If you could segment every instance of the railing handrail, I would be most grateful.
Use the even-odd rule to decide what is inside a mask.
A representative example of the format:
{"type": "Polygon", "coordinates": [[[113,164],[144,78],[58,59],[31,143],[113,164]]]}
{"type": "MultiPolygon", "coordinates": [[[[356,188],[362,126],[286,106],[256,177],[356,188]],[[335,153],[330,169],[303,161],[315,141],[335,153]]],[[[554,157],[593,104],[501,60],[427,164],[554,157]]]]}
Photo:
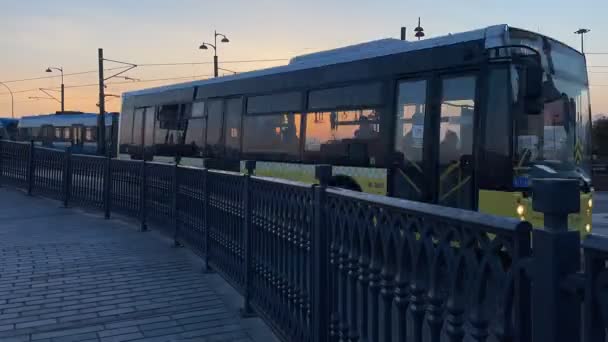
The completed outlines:
{"type": "Polygon", "coordinates": [[[112,162],[119,162],[127,164],[137,165],[141,164],[141,161],[126,159],[116,158],[112,158],[112,162]]]}
{"type": "Polygon", "coordinates": [[[303,189],[309,189],[313,187],[313,185],[311,184],[290,180],[264,176],[252,176],[251,179],[253,180],[270,182],[287,186],[291,186],[303,189]]]}
{"type": "Polygon", "coordinates": [[[582,246],[587,250],[592,250],[597,252],[608,253],[608,237],[594,234],[589,234],[582,242],[582,246]]]}
{"type": "Polygon", "coordinates": [[[28,145],[31,143],[28,141],[18,141],[3,139],[1,139],[0,142],[5,143],[10,143],[22,145],[28,145]]]}
{"type": "Polygon", "coordinates": [[[72,157],[86,158],[97,159],[107,159],[107,157],[96,155],[95,155],[72,153],[72,157]]]}
{"type": "Polygon", "coordinates": [[[361,201],[369,202],[375,204],[426,216],[431,216],[436,220],[447,220],[464,224],[480,226],[485,230],[489,230],[492,232],[501,232],[499,231],[524,233],[532,231],[532,227],[528,222],[506,217],[500,217],[473,211],[447,207],[434,204],[419,202],[403,199],[377,195],[344,189],[331,187],[326,190],[331,194],[348,197],[361,201]]]}
{"type": "Polygon", "coordinates": [[[239,177],[244,177],[245,175],[239,172],[228,171],[222,170],[208,169],[208,172],[211,174],[220,174],[239,177]]]}
{"type": "MultiPolygon", "coordinates": [[[[179,165],[177,166],[181,169],[196,170],[197,170],[201,171],[206,169],[204,167],[200,167],[191,165],[179,165]]],[[[175,163],[171,164],[167,164],[170,165],[175,166],[175,163]]]]}
{"type": "Polygon", "coordinates": [[[65,150],[61,149],[52,148],[40,146],[35,146],[35,149],[38,150],[53,152],[65,153],[65,150]]]}
{"type": "MultiPolygon", "coordinates": [[[[151,160],[153,161],[145,161],[147,165],[151,165],[166,166],[175,166],[175,163],[173,162],[167,162],[157,161],[151,160]]],[[[138,162],[142,163],[142,160],[138,160],[138,162]]]]}

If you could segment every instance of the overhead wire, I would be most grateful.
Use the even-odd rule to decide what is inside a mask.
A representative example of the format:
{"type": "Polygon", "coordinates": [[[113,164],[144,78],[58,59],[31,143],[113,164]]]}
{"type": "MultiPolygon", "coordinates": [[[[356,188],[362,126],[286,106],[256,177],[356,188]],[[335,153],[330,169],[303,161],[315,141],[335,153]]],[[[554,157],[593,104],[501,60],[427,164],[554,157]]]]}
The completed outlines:
{"type": "MultiPolygon", "coordinates": [[[[210,65],[215,62],[176,62],[174,63],[149,63],[137,64],[138,67],[155,66],[169,66],[192,65],[210,65]]],[[[264,62],[273,62],[286,61],[290,59],[286,58],[281,58],[279,59],[263,59],[245,60],[221,61],[222,64],[251,63],[264,62]]]]}
{"type": "MultiPolygon", "coordinates": [[[[211,77],[214,75],[190,75],[188,76],[182,76],[166,78],[133,80],[118,82],[110,82],[106,83],[107,86],[114,85],[134,84],[139,83],[145,83],[167,81],[173,80],[188,79],[194,79],[204,77],[211,77]]],[[[97,86],[100,84],[98,83],[89,83],[87,84],[68,85],[64,88],[79,88],[97,86]]],[[[40,88],[33,88],[31,89],[21,90],[17,91],[13,91],[13,93],[23,93],[28,92],[39,91],[40,88]]],[[[7,92],[2,92],[0,95],[10,94],[7,92]]],[[[53,87],[52,89],[61,89],[58,87],[53,87]]]]}
{"type": "MultiPolygon", "coordinates": [[[[1,82],[3,83],[11,83],[22,82],[40,80],[44,79],[48,79],[62,77],[61,75],[53,75],[49,76],[43,76],[31,78],[19,79],[4,81],[1,82]]],[[[63,75],[64,77],[71,76],[89,74],[98,72],[98,70],[93,70],[89,71],[86,71],[70,73],[67,73],[63,75]]],[[[123,67],[114,67],[116,68],[112,68],[104,69],[104,71],[108,71],[120,69],[125,68],[123,67]]]]}
{"type": "MultiPolygon", "coordinates": [[[[116,85],[143,83],[158,82],[165,81],[178,80],[189,79],[193,79],[205,77],[211,77],[214,75],[191,75],[187,76],[183,76],[166,78],[150,79],[134,80],[130,81],[114,82],[110,82],[106,83],[107,86],[116,85]]],[[[66,89],[79,88],[98,86],[100,83],[90,83],[88,84],[81,84],[65,86],[66,89]]],[[[13,91],[13,93],[22,93],[36,91],[40,88],[33,88],[31,89],[17,91],[13,91]]],[[[0,93],[0,95],[10,94],[8,92],[0,93]]],[[[49,88],[52,89],[60,89],[59,87],[49,88]]]]}
{"type": "MultiPolygon", "coordinates": [[[[210,65],[214,62],[176,62],[172,63],[149,63],[137,64],[138,67],[169,66],[198,65],[210,65]]],[[[223,64],[252,63],[273,62],[286,61],[290,59],[286,58],[278,58],[276,59],[263,59],[241,60],[236,60],[222,61],[223,64]]],[[[51,75],[47,76],[44,76],[2,81],[2,83],[12,83],[34,81],[61,77],[61,75],[51,75]]],[[[123,82],[125,83],[148,82],[183,79],[201,77],[210,77],[210,75],[193,75],[195,76],[183,77],[177,77],[152,80],[142,80],[130,82],[123,82]]],[[[98,73],[98,70],[88,70],[90,71],[85,71],[69,73],[65,73],[63,76],[65,77],[98,73]]],[[[38,91],[40,88],[30,88],[32,89],[17,90],[12,93],[22,93],[38,91]]],[[[91,84],[68,86],[64,88],[71,88],[86,87],[96,85],[97,84],[91,84]]],[[[120,67],[116,67],[104,69],[104,71],[109,71],[123,69],[127,67],[121,66],[120,67]]],[[[7,93],[0,93],[0,95],[9,94],[7,93]]],[[[119,84],[121,83],[115,82],[113,84],[119,84]]]]}

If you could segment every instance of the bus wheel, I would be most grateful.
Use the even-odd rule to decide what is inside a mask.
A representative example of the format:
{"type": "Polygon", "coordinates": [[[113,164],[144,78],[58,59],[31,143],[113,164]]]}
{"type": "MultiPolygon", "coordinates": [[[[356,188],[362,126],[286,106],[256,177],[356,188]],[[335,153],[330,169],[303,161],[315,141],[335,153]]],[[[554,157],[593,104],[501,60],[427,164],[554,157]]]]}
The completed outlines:
{"type": "Polygon", "coordinates": [[[361,192],[363,190],[360,186],[352,177],[343,175],[335,175],[337,176],[333,176],[328,185],[334,187],[342,188],[344,189],[361,192]]]}

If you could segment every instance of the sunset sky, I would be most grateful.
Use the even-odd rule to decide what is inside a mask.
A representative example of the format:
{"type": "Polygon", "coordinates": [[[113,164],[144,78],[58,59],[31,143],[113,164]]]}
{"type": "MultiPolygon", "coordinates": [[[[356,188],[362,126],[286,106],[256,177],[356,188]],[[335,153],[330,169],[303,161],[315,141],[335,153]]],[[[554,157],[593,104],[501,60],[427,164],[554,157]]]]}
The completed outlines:
{"type": "MultiPolygon", "coordinates": [[[[539,32],[579,48],[579,37],[572,32],[582,26],[591,29],[585,40],[585,51],[605,54],[591,54],[587,56],[590,74],[592,110],[595,114],[608,113],[608,21],[604,19],[608,10],[608,0],[566,0],[459,0],[424,1],[398,0],[335,0],[331,1],[311,0],[224,0],[218,1],[196,0],[108,0],[100,1],[78,0],[28,0],[18,1],[0,0],[0,77],[15,93],[15,116],[54,112],[60,108],[56,101],[28,97],[47,97],[37,88],[57,88],[61,78],[48,78],[34,81],[10,82],[14,80],[53,76],[44,72],[47,66],[63,67],[66,74],[91,71],[91,73],[65,77],[67,110],[97,111],[97,48],[104,48],[106,58],[139,64],[212,62],[212,52],[197,49],[202,41],[212,41],[214,28],[227,35],[231,42],[219,46],[220,66],[235,71],[243,71],[283,64],[293,56],[386,37],[398,38],[400,26],[407,26],[410,40],[419,15],[426,33],[430,37],[503,23],[539,32]],[[220,63],[224,61],[258,60],[261,59],[283,59],[279,61],[251,63],[220,63]]],[[[136,82],[119,79],[108,80],[107,94],[119,95],[125,91],[209,77],[213,72],[211,64],[174,66],[140,66],[125,75],[146,82],[136,82]]],[[[10,96],[0,85],[0,116],[10,116],[10,96]]],[[[108,97],[107,110],[120,111],[120,99],[108,97]]],[[[107,61],[106,69],[118,66],[107,61]]]]}

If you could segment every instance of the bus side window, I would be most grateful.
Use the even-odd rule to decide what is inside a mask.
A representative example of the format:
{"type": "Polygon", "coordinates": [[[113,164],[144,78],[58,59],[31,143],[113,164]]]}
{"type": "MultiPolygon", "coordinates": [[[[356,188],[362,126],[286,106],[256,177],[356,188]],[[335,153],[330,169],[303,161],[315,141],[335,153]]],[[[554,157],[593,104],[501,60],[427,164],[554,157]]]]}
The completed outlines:
{"type": "Polygon", "coordinates": [[[188,120],[185,135],[185,144],[191,146],[193,154],[201,156],[203,151],[204,153],[207,118],[205,114],[205,102],[197,102],[192,105],[191,117],[188,120]]]}
{"type": "Polygon", "coordinates": [[[240,151],[240,138],[242,106],[242,98],[237,98],[235,99],[229,99],[226,101],[225,124],[225,143],[227,156],[238,154],[240,151]]]}
{"type": "Polygon", "coordinates": [[[74,138],[73,136],[74,142],[74,144],[79,145],[81,145],[83,142],[83,126],[81,125],[74,125],[73,128],[73,132],[74,138]]]}
{"type": "Polygon", "coordinates": [[[296,113],[289,113],[285,114],[267,114],[261,115],[251,114],[244,117],[243,132],[243,152],[248,153],[264,155],[264,158],[275,159],[279,156],[284,156],[284,159],[293,160],[299,158],[300,140],[300,131],[301,115],[296,113]]]}
{"type": "Polygon", "coordinates": [[[427,82],[423,80],[421,81],[407,81],[400,83],[399,87],[396,124],[395,150],[403,154],[405,160],[416,163],[422,162],[422,158],[425,117],[426,95],[427,82]]]}
{"type": "Polygon", "coordinates": [[[64,127],[63,130],[63,138],[67,141],[69,141],[71,138],[71,129],[68,127],[64,127]]]}
{"type": "Polygon", "coordinates": [[[513,181],[512,169],[513,171],[510,155],[511,118],[510,114],[509,81],[509,73],[507,69],[494,69],[489,72],[486,114],[482,122],[483,126],[482,165],[492,165],[491,169],[482,167],[479,170],[479,185],[481,189],[502,190],[507,190],[511,188],[513,181]]]}
{"type": "Polygon", "coordinates": [[[91,127],[86,127],[85,132],[85,140],[89,142],[91,142],[95,140],[94,135],[94,129],[91,127]]]}
{"type": "Polygon", "coordinates": [[[376,160],[382,160],[382,151],[380,131],[380,111],[375,109],[361,109],[357,110],[339,110],[323,112],[310,112],[306,114],[305,158],[310,159],[318,159],[355,165],[373,165],[376,160]]]}
{"type": "Polygon", "coordinates": [[[207,150],[210,156],[217,156],[221,151],[222,126],[223,106],[223,100],[212,100],[208,102],[208,116],[207,133],[206,142],[207,150]]]}
{"type": "MultiPolygon", "coordinates": [[[[124,143],[125,145],[133,143],[133,127],[134,109],[125,111],[119,116],[120,124],[120,138],[121,148],[124,143]]],[[[94,140],[96,139],[91,139],[94,140]]]]}
{"type": "MultiPolygon", "coordinates": [[[[156,107],[147,107],[145,111],[144,118],[144,122],[143,145],[147,148],[153,146],[154,131],[155,111],[156,107]]],[[[107,138],[109,138],[110,134],[111,133],[109,129],[106,129],[107,138]]]]}
{"type": "Polygon", "coordinates": [[[158,114],[157,118],[159,122],[159,126],[164,134],[161,134],[164,138],[163,144],[168,145],[175,145],[179,143],[179,139],[178,134],[180,122],[180,105],[176,104],[171,105],[163,105],[158,108],[158,114]]]}

